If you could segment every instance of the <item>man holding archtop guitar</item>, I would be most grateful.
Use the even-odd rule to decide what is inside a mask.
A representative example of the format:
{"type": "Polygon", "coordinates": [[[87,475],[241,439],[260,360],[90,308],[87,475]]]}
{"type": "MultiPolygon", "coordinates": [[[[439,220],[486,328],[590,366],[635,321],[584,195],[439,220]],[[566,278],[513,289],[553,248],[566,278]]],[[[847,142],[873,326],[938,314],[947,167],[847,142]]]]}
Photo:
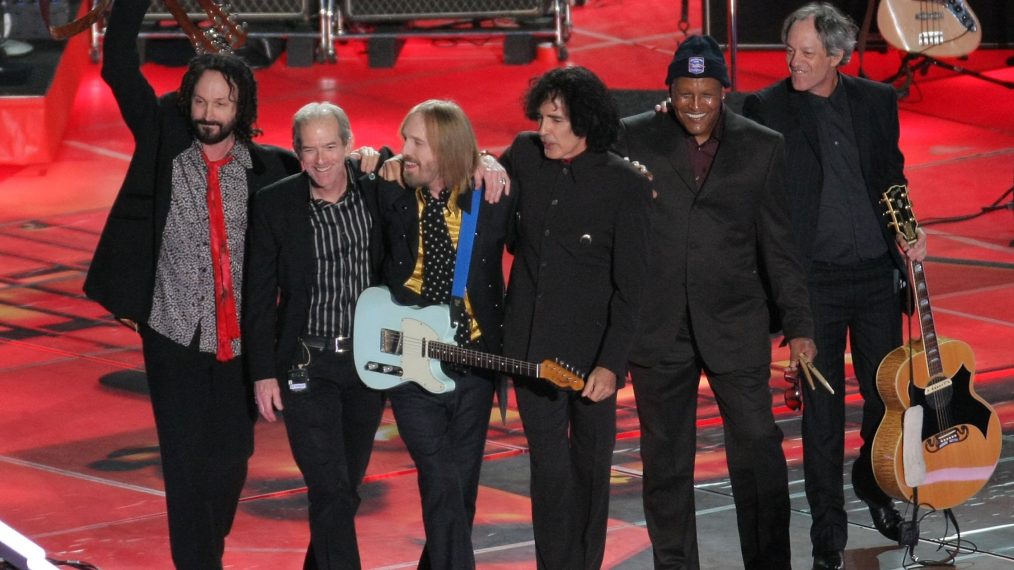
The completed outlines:
{"type": "Polygon", "coordinates": [[[785,135],[786,187],[790,201],[793,232],[807,276],[818,354],[813,364],[825,374],[833,391],[803,387],[803,431],[805,486],[813,520],[811,526],[813,568],[843,568],[848,529],[843,486],[845,405],[845,347],[848,339],[855,373],[864,401],[860,433],[863,442],[852,468],[852,484],[857,496],[867,504],[875,527],[886,537],[897,542],[901,518],[889,496],[877,486],[872,469],[871,450],[874,434],[884,415],[884,404],[876,393],[875,373],[884,356],[902,343],[901,314],[908,301],[904,256],[921,261],[926,255],[925,234],[920,231],[912,243],[897,239],[880,220],[880,194],[891,185],[904,184],[904,158],[900,149],[897,97],[891,86],[845,75],[837,69],[848,62],[856,43],[857,26],[830,3],[810,3],[787,16],[782,30],[790,76],[746,99],[743,114],[785,135]]]}

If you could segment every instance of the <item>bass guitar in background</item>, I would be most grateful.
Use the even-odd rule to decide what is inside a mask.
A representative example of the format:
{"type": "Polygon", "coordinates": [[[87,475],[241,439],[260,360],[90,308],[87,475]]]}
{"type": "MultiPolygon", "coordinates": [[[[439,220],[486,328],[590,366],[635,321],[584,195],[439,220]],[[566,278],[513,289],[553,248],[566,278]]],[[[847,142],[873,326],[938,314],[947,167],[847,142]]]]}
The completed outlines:
{"type": "MultiPolygon", "coordinates": [[[[937,336],[924,269],[921,262],[909,260],[910,282],[913,286],[921,337],[890,352],[880,364],[877,374],[877,388],[885,404],[885,415],[876,433],[872,448],[873,469],[878,484],[888,495],[921,507],[943,510],[962,504],[985,486],[998,464],[1002,441],[1001,426],[996,412],[974,389],[974,355],[969,345],[961,341],[937,336]]],[[[883,196],[889,225],[911,244],[915,243],[917,226],[905,186],[892,186],[883,196]]]]}
{"type": "Polygon", "coordinates": [[[889,45],[910,54],[937,57],[959,57],[967,55],[977,49],[982,39],[981,27],[978,19],[965,0],[881,0],[878,8],[877,19],[880,34],[889,45]]]}

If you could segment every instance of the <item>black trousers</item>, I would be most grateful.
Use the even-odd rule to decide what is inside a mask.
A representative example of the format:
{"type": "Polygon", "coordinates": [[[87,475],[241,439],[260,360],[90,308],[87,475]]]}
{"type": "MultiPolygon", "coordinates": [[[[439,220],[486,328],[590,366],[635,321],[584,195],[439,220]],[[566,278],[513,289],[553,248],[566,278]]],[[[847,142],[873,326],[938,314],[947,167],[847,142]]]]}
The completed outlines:
{"type": "Polygon", "coordinates": [[[213,354],[198,352],[195,342],[191,348],[180,345],[146,327],[142,327],[143,350],[151,398],[159,441],[165,487],[172,558],[176,567],[182,570],[221,570],[225,538],[231,529],[247,470],[247,462],[253,451],[253,430],[255,415],[251,385],[245,381],[240,357],[224,363],[218,362],[213,354]]]}
{"type": "MultiPolygon", "coordinates": [[[[644,472],[643,499],[647,526],[653,549],[655,569],[700,569],[695,521],[694,476],[698,387],[703,365],[685,326],[672,353],[655,366],[648,368],[630,366],[641,429],[641,452],[644,472]]],[[[787,468],[782,447],[783,434],[773,420],[769,365],[754,368],[718,373],[706,370],[723,422],[726,453],[734,500],[743,561],[746,569],[789,569],[791,560],[789,534],[790,505],[788,493],[787,468]]]]}
{"type": "Polygon", "coordinates": [[[515,394],[530,452],[532,515],[538,568],[544,570],[588,570],[600,568],[604,555],[608,517],[611,467],[616,434],[616,396],[594,403],[580,397],[580,393],[559,391],[547,383],[530,379],[515,379],[515,394]]]}
{"type": "Polygon", "coordinates": [[[354,517],[360,503],[358,488],[366,472],[376,432],[382,416],[384,403],[382,392],[369,389],[360,381],[351,355],[309,349],[309,390],[303,393],[290,393],[282,378],[283,415],[293,455],[307,485],[309,504],[310,542],[304,563],[305,570],[361,569],[354,517]]]}
{"type": "Polygon", "coordinates": [[[419,562],[419,569],[462,570],[475,567],[471,535],[476,506],[480,471],[492,406],[494,387],[493,379],[473,374],[455,375],[456,389],[446,394],[431,394],[414,383],[407,383],[388,391],[399,432],[417,468],[426,540],[419,562]]]}
{"type": "Polygon", "coordinates": [[[891,501],[875,483],[870,456],[873,438],[884,414],[884,405],[876,389],[876,370],[889,351],[901,345],[901,310],[896,286],[898,278],[890,258],[886,256],[879,259],[848,267],[813,264],[808,279],[818,352],[815,362],[835,391],[834,396],[821,389],[813,391],[802,381],[804,403],[802,426],[804,453],[805,489],[812,516],[811,539],[814,554],[845,549],[847,541],[847,518],[844,506],[843,473],[845,417],[845,367],[844,356],[847,337],[851,345],[852,362],[864,402],[860,432],[862,443],[852,471],[852,482],[867,499],[883,504],[891,501]]]}

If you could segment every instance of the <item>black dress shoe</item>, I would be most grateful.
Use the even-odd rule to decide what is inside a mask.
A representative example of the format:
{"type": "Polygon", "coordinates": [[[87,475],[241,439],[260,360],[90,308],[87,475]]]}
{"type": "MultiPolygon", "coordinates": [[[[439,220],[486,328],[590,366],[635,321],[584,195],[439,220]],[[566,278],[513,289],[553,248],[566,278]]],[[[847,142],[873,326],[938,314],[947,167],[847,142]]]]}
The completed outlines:
{"type": "Polygon", "coordinates": [[[877,505],[873,503],[867,503],[874,525],[881,534],[893,542],[898,543],[900,538],[900,525],[902,521],[902,517],[892,504],[884,505],[877,505]]]}
{"type": "Polygon", "coordinates": [[[844,568],[844,562],[843,551],[833,551],[831,552],[820,553],[814,556],[813,561],[812,570],[840,570],[844,568]]]}
{"type": "Polygon", "coordinates": [[[865,503],[869,509],[872,520],[877,530],[885,537],[889,539],[893,542],[898,543],[900,536],[900,525],[903,519],[900,514],[895,508],[892,500],[888,499],[887,502],[883,504],[867,499],[859,488],[854,486],[857,497],[865,503]]]}
{"type": "Polygon", "coordinates": [[[898,544],[900,536],[900,525],[903,519],[894,506],[894,501],[878,487],[869,460],[860,456],[853,465],[852,474],[853,489],[857,497],[865,503],[869,509],[872,520],[877,530],[885,537],[898,544]]]}

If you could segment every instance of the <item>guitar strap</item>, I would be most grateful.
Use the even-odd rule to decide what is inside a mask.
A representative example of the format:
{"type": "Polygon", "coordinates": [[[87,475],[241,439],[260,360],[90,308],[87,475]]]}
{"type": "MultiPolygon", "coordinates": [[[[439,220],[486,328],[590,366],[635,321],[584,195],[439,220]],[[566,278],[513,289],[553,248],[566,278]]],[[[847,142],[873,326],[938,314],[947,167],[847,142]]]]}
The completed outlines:
{"type": "Polygon", "coordinates": [[[476,224],[481,204],[484,187],[480,186],[472,191],[471,209],[463,214],[458,237],[454,277],[452,283],[450,304],[452,320],[457,324],[468,322],[464,301],[473,248],[476,224]]]}

